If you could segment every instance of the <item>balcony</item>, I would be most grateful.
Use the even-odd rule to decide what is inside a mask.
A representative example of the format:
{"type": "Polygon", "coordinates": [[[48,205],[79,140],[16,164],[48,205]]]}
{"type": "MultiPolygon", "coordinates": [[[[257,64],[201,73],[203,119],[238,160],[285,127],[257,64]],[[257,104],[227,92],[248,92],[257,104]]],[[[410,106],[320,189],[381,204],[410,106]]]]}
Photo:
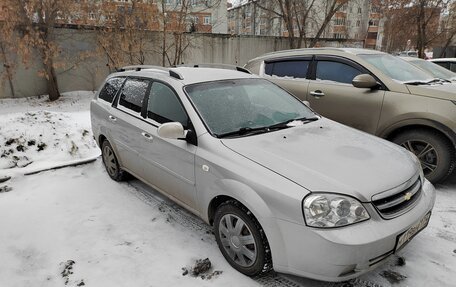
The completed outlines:
{"type": "Polygon", "coordinates": [[[368,28],[368,32],[375,33],[377,33],[379,29],[378,26],[369,26],[368,28]]]}

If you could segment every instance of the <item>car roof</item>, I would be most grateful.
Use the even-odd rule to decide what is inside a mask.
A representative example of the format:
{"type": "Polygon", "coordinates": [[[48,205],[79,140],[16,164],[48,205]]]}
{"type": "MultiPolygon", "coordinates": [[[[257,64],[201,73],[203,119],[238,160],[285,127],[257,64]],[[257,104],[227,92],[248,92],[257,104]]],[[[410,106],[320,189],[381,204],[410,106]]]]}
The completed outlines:
{"type": "Polygon", "coordinates": [[[456,62],[456,58],[436,58],[434,59],[430,59],[430,61],[436,62],[445,61],[456,62]]]}
{"type": "Polygon", "coordinates": [[[149,78],[155,78],[163,80],[169,80],[178,81],[183,85],[188,85],[198,83],[230,79],[251,78],[258,78],[258,76],[250,74],[249,73],[232,69],[217,68],[199,67],[184,67],[164,68],[158,67],[154,68],[146,66],[138,70],[135,69],[123,71],[111,74],[109,77],[126,76],[131,76],[149,78]]]}
{"type": "Polygon", "coordinates": [[[398,57],[402,59],[403,59],[403,60],[411,62],[416,61],[427,61],[425,60],[417,57],[403,56],[398,57]]]}
{"type": "Polygon", "coordinates": [[[386,54],[380,51],[370,49],[354,48],[342,48],[324,47],[321,48],[306,48],[286,50],[277,51],[265,54],[258,57],[252,60],[252,61],[269,58],[274,58],[274,56],[280,57],[287,56],[309,55],[314,53],[318,54],[328,52],[328,53],[332,52],[347,53],[355,55],[366,54],[386,54]]]}

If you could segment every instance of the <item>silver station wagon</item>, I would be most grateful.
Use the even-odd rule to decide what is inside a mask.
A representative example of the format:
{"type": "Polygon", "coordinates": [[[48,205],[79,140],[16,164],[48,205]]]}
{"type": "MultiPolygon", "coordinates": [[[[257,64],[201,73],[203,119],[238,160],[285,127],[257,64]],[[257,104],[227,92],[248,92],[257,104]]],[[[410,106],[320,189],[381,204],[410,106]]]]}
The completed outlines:
{"type": "Polygon", "coordinates": [[[108,175],[115,180],[121,180],[130,173],[192,212],[214,227],[215,237],[222,254],[233,267],[244,274],[254,276],[271,270],[328,281],[341,281],[356,277],[376,267],[407,244],[428,223],[435,199],[435,189],[423,176],[418,159],[408,151],[389,142],[340,124],[320,116],[295,97],[269,81],[250,74],[241,68],[178,67],[169,69],[150,66],[139,66],[126,68],[109,76],[91,103],[92,129],[102,152],[102,156],[108,175]]]}

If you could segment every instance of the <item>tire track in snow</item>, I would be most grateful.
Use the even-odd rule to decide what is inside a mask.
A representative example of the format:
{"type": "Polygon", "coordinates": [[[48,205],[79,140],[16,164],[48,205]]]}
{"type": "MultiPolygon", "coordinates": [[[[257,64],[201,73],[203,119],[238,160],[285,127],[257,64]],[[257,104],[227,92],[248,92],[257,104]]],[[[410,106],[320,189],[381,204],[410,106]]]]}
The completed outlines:
{"type": "MultiPolygon", "coordinates": [[[[184,227],[200,233],[201,236],[206,236],[211,233],[211,239],[213,232],[212,227],[208,225],[203,221],[166,197],[144,183],[138,180],[127,181],[126,184],[133,188],[137,197],[152,207],[156,208],[161,212],[167,215],[171,220],[184,227]]],[[[266,287],[304,287],[308,286],[323,287],[382,287],[382,286],[372,282],[359,279],[354,279],[346,282],[336,283],[317,281],[309,279],[296,277],[295,281],[292,276],[284,275],[273,272],[266,273],[268,274],[252,278],[259,284],[266,287]]],[[[215,245],[215,238],[213,238],[213,242],[215,245]]]]}

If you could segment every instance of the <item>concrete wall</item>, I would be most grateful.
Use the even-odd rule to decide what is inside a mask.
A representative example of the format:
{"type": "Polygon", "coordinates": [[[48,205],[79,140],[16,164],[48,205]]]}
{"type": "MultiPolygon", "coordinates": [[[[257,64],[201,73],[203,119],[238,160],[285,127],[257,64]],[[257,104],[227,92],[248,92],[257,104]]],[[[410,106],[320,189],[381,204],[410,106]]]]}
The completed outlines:
{"type": "MultiPolygon", "coordinates": [[[[61,55],[57,62],[58,63],[57,74],[59,88],[61,92],[80,90],[96,90],[109,73],[107,57],[101,53],[97,53],[97,40],[96,31],[82,30],[60,29],[58,37],[61,48],[61,55]]],[[[187,64],[194,63],[222,63],[243,66],[249,60],[255,57],[268,52],[286,49],[288,48],[288,39],[277,37],[247,36],[234,36],[223,34],[188,34],[191,44],[184,54],[183,63],[187,64]]],[[[16,97],[28,97],[46,94],[46,84],[44,79],[38,76],[41,67],[38,55],[32,56],[33,61],[26,67],[16,55],[9,56],[15,62],[14,85],[16,97]]],[[[9,85],[4,76],[4,70],[3,63],[0,63],[0,98],[8,98],[12,97],[9,85]]],[[[152,31],[148,37],[149,41],[147,51],[160,51],[160,33],[152,31]]],[[[151,52],[146,55],[146,64],[161,65],[162,59],[160,52],[151,52]]],[[[328,40],[326,46],[338,47],[343,46],[362,47],[363,42],[348,42],[328,40]]]]}

